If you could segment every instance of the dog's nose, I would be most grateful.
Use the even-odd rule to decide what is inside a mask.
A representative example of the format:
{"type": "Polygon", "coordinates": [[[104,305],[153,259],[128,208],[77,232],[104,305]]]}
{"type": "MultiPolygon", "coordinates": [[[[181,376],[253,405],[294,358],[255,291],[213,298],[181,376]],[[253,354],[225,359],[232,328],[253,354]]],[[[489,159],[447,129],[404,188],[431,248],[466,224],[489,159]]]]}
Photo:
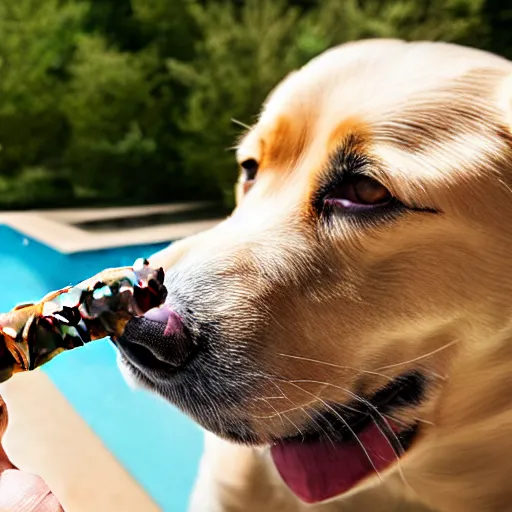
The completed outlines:
{"type": "Polygon", "coordinates": [[[150,371],[176,369],[184,365],[192,352],[194,344],[179,315],[168,306],[150,309],[144,316],[135,318],[128,322],[123,335],[117,342],[119,349],[130,362],[140,369],[150,371]]]}

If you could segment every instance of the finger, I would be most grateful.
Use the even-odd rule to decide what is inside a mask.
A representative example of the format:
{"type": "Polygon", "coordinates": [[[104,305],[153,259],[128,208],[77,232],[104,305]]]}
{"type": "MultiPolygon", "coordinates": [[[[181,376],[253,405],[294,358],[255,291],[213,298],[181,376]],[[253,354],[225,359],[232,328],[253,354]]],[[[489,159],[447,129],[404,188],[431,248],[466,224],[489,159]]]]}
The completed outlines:
{"type": "Polygon", "coordinates": [[[8,469],[3,472],[0,476],[0,512],[63,512],[62,508],[42,479],[37,476],[22,472],[18,470],[8,469]]]}
{"type": "Polygon", "coordinates": [[[14,467],[9,460],[1,444],[2,437],[7,425],[7,413],[5,403],[0,396],[0,474],[7,469],[14,469],[14,467]]]}
{"type": "Polygon", "coordinates": [[[55,497],[51,492],[42,479],[34,475],[17,470],[14,465],[10,462],[1,444],[1,440],[4,432],[7,426],[7,411],[5,403],[0,396],[0,512],[62,512],[62,509],[55,497]]]}

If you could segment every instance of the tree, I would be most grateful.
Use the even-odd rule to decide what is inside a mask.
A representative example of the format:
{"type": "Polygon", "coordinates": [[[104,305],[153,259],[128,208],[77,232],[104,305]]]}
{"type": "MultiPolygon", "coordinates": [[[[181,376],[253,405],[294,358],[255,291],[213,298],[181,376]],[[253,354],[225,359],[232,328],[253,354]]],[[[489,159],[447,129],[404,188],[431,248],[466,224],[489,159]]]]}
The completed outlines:
{"type": "Polygon", "coordinates": [[[474,36],[481,34],[481,12],[483,0],[397,0],[393,1],[381,0],[327,0],[320,3],[318,8],[311,18],[312,25],[328,40],[330,45],[358,39],[371,38],[398,38],[408,40],[437,40],[463,42],[474,36]]]}
{"type": "MultiPolygon", "coordinates": [[[[164,201],[179,198],[191,193],[181,170],[182,166],[175,145],[180,135],[176,121],[180,116],[181,97],[186,93],[183,87],[168,75],[163,56],[170,53],[178,58],[185,60],[193,54],[194,23],[187,11],[187,2],[164,2],[153,0],[133,0],[129,6],[110,2],[100,5],[100,12],[114,13],[120,7],[123,21],[116,24],[109,15],[104,23],[109,27],[106,36],[98,32],[80,37],[74,61],[70,68],[71,77],[64,101],[64,108],[72,127],[72,140],[65,162],[73,170],[76,181],[89,190],[100,190],[103,196],[114,201],[164,201]],[[133,47],[133,42],[123,39],[136,33],[137,51],[123,51],[119,49],[133,47]]],[[[93,2],[92,10],[96,15],[97,5],[93,2]]]]}
{"type": "Polygon", "coordinates": [[[59,153],[67,136],[67,121],[59,107],[59,97],[63,89],[68,65],[72,57],[77,30],[84,14],[83,6],[76,4],[63,4],[57,0],[49,0],[42,2],[35,0],[16,1],[0,0],[0,142],[2,150],[0,162],[0,175],[16,175],[26,166],[44,164],[55,159],[59,153]]]}
{"type": "Polygon", "coordinates": [[[70,68],[71,77],[64,96],[62,106],[71,128],[71,140],[65,159],[67,166],[73,170],[74,179],[88,189],[100,190],[104,196],[110,198],[136,195],[138,187],[145,184],[140,175],[145,166],[151,169],[157,148],[154,140],[145,134],[141,126],[145,110],[151,106],[152,99],[150,93],[151,84],[147,82],[143,63],[133,54],[108,49],[105,39],[97,34],[80,37],[75,58],[70,68]]]}

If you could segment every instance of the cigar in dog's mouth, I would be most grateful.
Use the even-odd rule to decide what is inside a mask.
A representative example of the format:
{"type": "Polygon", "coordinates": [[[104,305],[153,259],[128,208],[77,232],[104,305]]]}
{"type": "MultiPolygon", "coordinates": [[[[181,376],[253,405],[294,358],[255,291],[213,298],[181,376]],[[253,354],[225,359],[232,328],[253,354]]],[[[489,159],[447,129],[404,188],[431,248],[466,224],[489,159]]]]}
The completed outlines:
{"type": "Polygon", "coordinates": [[[138,259],[133,266],[106,270],[75,286],[59,290],[46,295],[39,303],[21,304],[8,313],[0,314],[0,382],[6,381],[15,373],[32,370],[47,362],[60,353],[83,345],[88,342],[106,337],[116,340],[123,335],[126,325],[132,318],[142,315],[153,308],[161,306],[166,299],[167,291],[164,285],[164,272],[162,268],[153,269],[146,259],[138,259]]]}

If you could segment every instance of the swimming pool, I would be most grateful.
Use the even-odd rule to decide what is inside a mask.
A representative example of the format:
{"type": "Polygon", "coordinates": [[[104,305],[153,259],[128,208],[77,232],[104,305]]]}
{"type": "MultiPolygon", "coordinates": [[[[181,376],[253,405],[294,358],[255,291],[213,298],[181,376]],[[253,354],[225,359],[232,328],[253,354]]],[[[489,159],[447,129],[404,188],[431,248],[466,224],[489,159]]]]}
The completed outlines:
{"type": "MultiPolygon", "coordinates": [[[[44,370],[77,412],[130,474],[134,477],[160,508],[165,511],[180,512],[185,511],[196,474],[203,443],[201,431],[194,423],[174,408],[146,392],[132,390],[124,382],[116,366],[114,349],[107,340],[102,340],[61,355],[44,366],[44,370]]],[[[7,311],[17,303],[39,299],[49,291],[79,282],[105,268],[132,264],[139,257],[147,257],[169,244],[157,244],[109,249],[64,255],[34,240],[29,239],[7,226],[0,225],[0,267],[2,271],[2,283],[0,295],[0,311],[7,311]]]]}

